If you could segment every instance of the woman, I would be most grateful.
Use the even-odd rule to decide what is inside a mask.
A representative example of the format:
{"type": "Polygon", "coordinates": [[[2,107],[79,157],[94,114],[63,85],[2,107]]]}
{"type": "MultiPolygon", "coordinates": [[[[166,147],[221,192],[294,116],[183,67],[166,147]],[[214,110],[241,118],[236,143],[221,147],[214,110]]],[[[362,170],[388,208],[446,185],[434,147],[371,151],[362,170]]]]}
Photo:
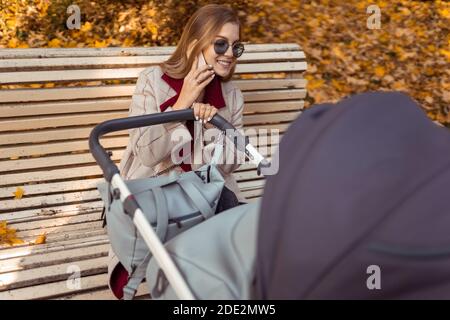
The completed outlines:
{"type": "MultiPolygon", "coordinates": [[[[242,129],[243,96],[239,89],[229,81],[234,73],[237,58],[242,55],[244,48],[240,41],[240,24],[237,16],[230,8],[219,5],[207,5],[195,12],[186,25],[176,50],[169,59],[158,66],[147,68],[139,76],[130,108],[130,116],[133,116],[193,108],[197,121],[193,121],[163,124],[130,130],[130,139],[120,164],[121,175],[126,179],[136,179],[168,174],[173,171],[181,172],[197,169],[209,160],[216,144],[210,143],[203,147],[203,135],[210,137],[212,132],[218,133],[218,130],[208,123],[217,112],[238,129],[242,129]],[[180,143],[173,137],[181,134],[191,147],[191,152],[179,153],[177,147],[180,143]],[[174,163],[173,157],[179,155],[184,161],[180,164],[174,163]],[[206,63],[203,65],[198,65],[202,55],[206,63]]],[[[225,180],[225,186],[216,213],[238,202],[246,202],[240,191],[232,173],[239,167],[239,163],[225,164],[219,163],[218,167],[225,180]]],[[[116,297],[123,298],[123,288],[127,283],[128,273],[110,250],[110,261],[108,269],[110,278],[109,284],[116,297]]],[[[233,143],[224,143],[226,150],[222,150],[226,158],[235,151],[233,143]]]]}
{"type": "MultiPolygon", "coordinates": [[[[196,117],[199,121],[183,123],[171,123],[130,130],[130,141],[120,164],[120,170],[125,179],[135,179],[170,173],[172,171],[182,172],[196,169],[209,160],[214,146],[212,142],[203,147],[203,136],[212,136],[205,130],[218,131],[208,122],[214,114],[218,113],[238,129],[242,129],[243,96],[239,89],[229,81],[234,73],[237,58],[244,52],[243,44],[239,42],[240,36],[240,24],[237,16],[229,7],[218,5],[207,5],[195,12],[186,25],[176,50],[169,59],[158,66],[147,68],[139,76],[130,108],[130,116],[192,108],[196,117]],[[181,134],[186,141],[193,141],[190,152],[180,154],[183,163],[179,164],[173,162],[174,155],[178,155],[179,142],[173,137],[181,134]],[[198,66],[202,54],[207,64],[198,66]]],[[[219,164],[218,167],[225,179],[225,186],[235,194],[240,202],[245,201],[232,174],[240,165],[232,162],[232,164],[219,164]]],[[[233,144],[225,143],[224,155],[234,152],[233,144]]]]}

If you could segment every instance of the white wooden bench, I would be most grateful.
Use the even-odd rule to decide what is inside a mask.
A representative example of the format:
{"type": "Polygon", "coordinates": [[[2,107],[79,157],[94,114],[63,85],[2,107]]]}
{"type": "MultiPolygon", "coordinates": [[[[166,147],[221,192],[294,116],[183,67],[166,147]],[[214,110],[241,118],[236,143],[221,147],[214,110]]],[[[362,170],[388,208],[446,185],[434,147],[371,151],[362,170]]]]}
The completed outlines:
{"type": "MultiPolygon", "coordinates": [[[[102,172],[89,152],[87,136],[95,125],[105,120],[127,116],[135,81],[140,71],[149,66],[162,61],[173,51],[174,47],[148,48],[56,49],[0,49],[0,220],[6,220],[9,226],[17,229],[17,235],[28,243],[46,231],[47,243],[38,245],[0,246],[0,299],[36,299],[40,298],[105,299],[113,298],[106,286],[106,265],[108,240],[100,219],[101,201],[95,186],[102,178],[102,172]],[[79,268],[81,275],[80,287],[67,285],[67,280],[75,270],[79,268]],[[23,188],[26,194],[16,201],[13,194],[17,187],[23,188]]],[[[264,44],[248,46],[237,67],[235,84],[243,91],[246,102],[244,120],[246,128],[277,128],[283,133],[291,121],[300,114],[306,93],[302,72],[306,70],[305,56],[297,44],[264,44]]],[[[245,165],[235,173],[240,187],[246,197],[252,200],[261,195],[264,182],[250,165],[245,165]]],[[[128,140],[127,132],[116,132],[101,139],[102,145],[113,152],[112,159],[118,164],[128,140]]]]}

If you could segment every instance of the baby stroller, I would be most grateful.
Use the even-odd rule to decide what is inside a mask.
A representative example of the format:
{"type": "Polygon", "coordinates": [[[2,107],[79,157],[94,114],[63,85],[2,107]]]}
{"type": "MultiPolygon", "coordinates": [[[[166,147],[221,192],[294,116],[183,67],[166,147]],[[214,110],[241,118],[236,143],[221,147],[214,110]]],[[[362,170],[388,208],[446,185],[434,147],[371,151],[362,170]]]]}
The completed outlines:
{"type": "MultiPolygon", "coordinates": [[[[450,268],[448,191],[450,187],[450,131],[432,122],[415,102],[405,94],[394,92],[369,92],[347,98],[335,105],[327,104],[317,105],[307,109],[291,125],[279,144],[279,172],[267,178],[261,202],[238,206],[197,225],[173,238],[163,246],[144,219],[136,222],[152,237],[149,242],[155,255],[148,263],[145,274],[153,298],[258,299],[448,299],[450,295],[449,272],[450,268]]],[[[192,119],[192,114],[185,113],[186,118],[192,119]]],[[[172,119],[178,119],[178,114],[174,114],[172,119]]]]}
{"type": "MultiPolygon", "coordinates": [[[[187,284],[184,275],[179,270],[180,260],[175,262],[162,243],[178,234],[212,216],[223,186],[223,180],[213,164],[206,165],[195,172],[187,172],[181,177],[175,174],[169,176],[125,181],[121,178],[119,170],[99,141],[100,136],[111,132],[134,128],[150,126],[169,122],[194,121],[193,109],[184,110],[110,120],[97,125],[90,134],[89,141],[90,151],[103,171],[106,182],[97,186],[106,205],[106,215],[108,219],[108,233],[113,250],[130,275],[128,283],[123,290],[125,299],[132,299],[140,283],[146,278],[153,298],[160,297],[164,287],[170,286],[175,297],[182,299],[190,299],[206,297],[193,292],[191,283],[187,284]],[[159,267],[148,263],[152,258],[159,267]]],[[[250,143],[248,137],[244,137],[229,123],[219,115],[215,115],[210,122],[223,132],[234,142],[237,149],[242,152],[257,166],[258,174],[268,173],[271,165],[250,143]]],[[[237,210],[234,219],[242,217],[245,212],[251,211],[257,212],[258,203],[241,205],[228,211],[237,210]]],[[[217,296],[221,298],[238,298],[227,289],[227,294],[217,296]]],[[[249,233],[245,232],[242,236],[248,239],[249,233]]],[[[249,223],[256,225],[255,221],[250,218],[249,223]]],[[[248,215],[249,218],[257,215],[248,215]]],[[[229,221],[224,225],[230,225],[229,221]]],[[[221,283],[226,287],[225,282],[221,283]]],[[[252,269],[249,265],[248,270],[252,269]]]]}

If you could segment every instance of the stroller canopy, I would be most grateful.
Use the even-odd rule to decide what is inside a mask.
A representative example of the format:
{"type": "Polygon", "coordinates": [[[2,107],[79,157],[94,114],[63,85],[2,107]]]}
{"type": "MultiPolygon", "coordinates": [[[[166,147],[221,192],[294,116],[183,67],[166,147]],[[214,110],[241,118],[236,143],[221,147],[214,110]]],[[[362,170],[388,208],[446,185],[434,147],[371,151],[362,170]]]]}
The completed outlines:
{"type": "Polygon", "coordinates": [[[280,143],[279,173],[268,178],[261,206],[257,253],[255,299],[310,299],[433,298],[450,298],[450,131],[432,122],[415,102],[405,94],[394,92],[370,92],[347,98],[336,105],[324,104],[315,106],[307,110],[292,124],[280,143]]]}

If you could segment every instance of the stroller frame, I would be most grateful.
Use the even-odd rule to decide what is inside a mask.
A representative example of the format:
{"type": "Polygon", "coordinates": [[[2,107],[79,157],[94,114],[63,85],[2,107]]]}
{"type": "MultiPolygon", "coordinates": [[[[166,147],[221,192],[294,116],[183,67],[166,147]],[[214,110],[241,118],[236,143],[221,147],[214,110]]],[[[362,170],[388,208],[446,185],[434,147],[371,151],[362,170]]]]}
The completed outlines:
{"type": "MultiPolygon", "coordinates": [[[[101,145],[99,140],[101,136],[111,132],[171,122],[195,120],[193,109],[187,109],[185,110],[168,112],[123,118],[116,119],[105,121],[95,126],[91,132],[89,138],[89,148],[98,165],[101,167],[106,181],[111,183],[114,191],[113,196],[122,202],[125,213],[129,215],[138,230],[149,248],[153,256],[156,260],[163,271],[178,297],[185,300],[193,300],[195,298],[186,282],[162,243],[151,226],[146,219],[143,212],[135,198],[128,188],[120,174],[119,170],[115,163],[111,160],[110,155],[101,145]]],[[[232,139],[238,149],[244,152],[247,157],[257,166],[259,176],[261,173],[261,169],[270,167],[270,163],[249,143],[248,137],[244,137],[228,122],[217,113],[209,122],[224,132],[228,138],[232,139]],[[245,138],[245,146],[239,144],[240,138],[245,138]]]]}

